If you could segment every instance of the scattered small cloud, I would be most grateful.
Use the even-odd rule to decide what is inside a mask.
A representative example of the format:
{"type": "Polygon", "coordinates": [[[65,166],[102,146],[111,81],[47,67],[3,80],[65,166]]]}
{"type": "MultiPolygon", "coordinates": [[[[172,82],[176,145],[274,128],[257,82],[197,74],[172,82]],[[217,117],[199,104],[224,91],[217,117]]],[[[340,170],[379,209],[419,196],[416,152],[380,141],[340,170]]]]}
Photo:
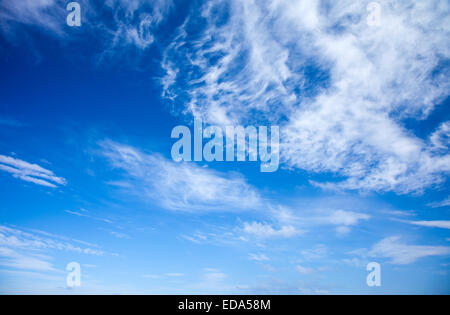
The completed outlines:
{"type": "Polygon", "coordinates": [[[266,255],[262,254],[249,254],[249,259],[254,261],[261,262],[268,261],[269,259],[266,255]]]}
{"type": "Polygon", "coordinates": [[[132,238],[128,235],[124,233],[114,231],[110,231],[110,235],[111,235],[117,238],[122,239],[130,239],[132,238]]]}
{"type": "Polygon", "coordinates": [[[311,249],[301,251],[301,255],[302,259],[310,261],[313,260],[317,260],[325,258],[328,254],[329,251],[326,245],[320,244],[311,249]]]}
{"type": "Polygon", "coordinates": [[[296,268],[296,270],[300,273],[304,275],[309,275],[314,273],[315,272],[314,269],[310,268],[307,268],[300,265],[297,265],[296,268]]]}

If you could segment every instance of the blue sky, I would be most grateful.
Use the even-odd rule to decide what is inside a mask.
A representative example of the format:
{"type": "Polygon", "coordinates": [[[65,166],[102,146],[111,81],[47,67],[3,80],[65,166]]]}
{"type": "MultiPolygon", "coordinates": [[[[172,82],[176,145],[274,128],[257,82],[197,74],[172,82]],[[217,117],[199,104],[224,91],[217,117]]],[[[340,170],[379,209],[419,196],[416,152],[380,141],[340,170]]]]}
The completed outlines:
{"type": "Polygon", "coordinates": [[[82,26],[70,27],[66,23],[68,1],[50,0],[0,1],[0,293],[46,293],[271,294],[437,294],[450,293],[450,202],[448,176],[450,169],[449,59],[450,5],[445,1],[378,1],[381,21],[376,27],[367,22],[369,1],[334,1],[278,0],[220,1],[135,0],[81,1],[82,26]],[[229,126],[280,126],[280,170],[261,174],[258,162],[175,163],[171,158],[171,130],[178,125],[192,126],[193,117],[201,117],[206,125],[229,126]],[[382,265],[382,287],[368,287],[366,265],[372,261],[382,265]],[[82,286],[68,288],[66,267],[71,261],[81,264],[82,286]]]}

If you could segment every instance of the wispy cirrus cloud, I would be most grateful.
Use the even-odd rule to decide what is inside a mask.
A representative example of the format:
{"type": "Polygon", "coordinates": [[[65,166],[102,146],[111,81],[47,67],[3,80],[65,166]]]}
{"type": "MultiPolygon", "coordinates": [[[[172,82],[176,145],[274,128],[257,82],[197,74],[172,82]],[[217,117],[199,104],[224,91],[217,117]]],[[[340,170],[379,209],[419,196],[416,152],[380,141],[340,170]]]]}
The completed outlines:
{"type": "MultiPolygon", "coordinates": [[[[420,259],[428,257],[439,256],[446,256],[450,255],[450,247],[442,246],[435,246],[413,245],[405,244],[399,236],[392,237],[389,237],[382,240],[376,244],[362,256],[374,258],[382,258],[389,259],[390,264],[399,265],[408,265],[414,263],[420,259]]],[[[361,251],[359,251],[360,255],[361,251]]]]}
{"type": "Polygon", "coordinates": [[[25,0],[21,1],[0,1],[0,30],[6,35],[14,37],[15,35],[16,28],[22,25],[29,25],[38,27],[51,32],[59,36],[63,36],[63,26],[66,20],[65,6],[67,3],[61,0],[25,0]]]}
{"type": "MultiPolygon", "coordinates": [[[[92,256],[102,256],[107,253],[99,249],[97,245],[52,234],[42,231],[20,229],[16,227],[11,227],[0,225],[0,266],[21,270],[26,270],[42,272],[62,272],[55,267],[53,255],[56,252],[69,252],[72,254],[76,254],[92,256]]],[[[37,275],[46,277],[46,275],[38,274],[37,275]]],[[[2,270],[0,274],[6,272],[2,270]]]]}
{"type": "Polygon", "coordinates": [[[402,124],[405,118],[422,121],[448,96],[449,86],[448,80],[450,51],[446,43],[450,30],[449,23],[450,5],[439,0],[418,3],[413,1],[398,2],[390,0],[379,1],[382,8],[382,24],[376,28],[368,26],[366,20],[368,13],[365,2],[343,1],[229,1],[214,0],[201,5],[199,14],[192,13],[180,28],[172,43],[166,50],[162,66],[168,72],[163,81],[164,95],[178,105],[179,112],[202,116],[205,121],[218,124],[243,124],[253,121],[282,124],[282,154],[286,167],[320,173],[333,173],[342,176],[341,181],[330,183],[314,183],[319,187],[331,189],[390,191],[401,193],[421,192],[428,187],[442,183],[450,170],[450,157],[448,153],[448,122],[436,127],[436,132],[423,139],[416,136],[402,124]]]}
{"type": "Polygon", "coordinates": [[[418,226],[435,228],[450,229],[450,221],[402,221],[409,224],[418,226]]]}
{"type": "Polygon", "coordinates": [[[41,255],[31,254],[24,255],[10,248],[0,247],[0,265],[6,267],[17,269],[25,270],[44,271],[56,271],[51,262],[50,261],[51,257],[46,257],[41,255]]]}
{"type": "Polygon", "coordinates": [[[145,49],[152,45],[155,40],[153,33],[154,29],[161,23],[169,12],[173,4],[173,0],[137,0],[133,1],[121,0],[108,0],[104,3],[114,13],[114,25],[112,29],[109,29],[113,39],[113,45],[133,45],[139,49],[145,49]]]}
{"type": "MultiPolygon", "coordinates": [[[[79,29],[83,31],[87,30],[100,34],[99,39],[103,41],[103,49],[100,53],[99,61],[106,57],[115,57],[123,55],[123,49],[131,47],[142,51],[150,47],[155,41],[154,33],[170,11],[173,5],[172,0],[135,0],[131,1],[121,0],[108,0],[104,1],[88,0],[77,0],[81,8],[81,19],[82,25],[79,29]]],[[[34,0],[8,1],[0,1],[0,31],[10,39],[17,40],[19,31],[29,31],[28,27],[45,31],[47,35],[54,36],[66,40],[70,39],[71,29],[66,24],[66,18],[69,13],[66,9],[68,2],[61,0],[34,0]]]]}
{"type": "Polygon", "coordinates": [[[301,259],[307,260],[308,261],[315,260],[319,260],[324,258],[329,254],[329,250],[327,246],[322,244],[320,244],[311,249],[306,249],[301,251],[301,259]]]}
{"type": "Polygon", "coordinates": [[[105,254],[102,250],[98,249],[95,245],[75,240],[72,240],[49,234],[48,233],[44,234],[37,232],[29,232],[16,228],[4,226],[0,226],[0,245],[13,249],[30,251],[49,250],[59,250],[97,256],[101,256],[105,254]],[[80,247],[79,245],[75,245],[72,243],[78,243],[86,245],[90,245],[90,247],[80,247]]]}
{"type": "Polygon", "coordinates": [[[48,187],[55,188],[59,185],[62,186],[66,185],[67,183],[66,179],[56,176],[53,172],[42,167],[36,164],[29,163],[25,161],[12,157],[0,155],[0,170],[12,174],[16,178],[39,185],[48,187]]]}
{"type": "Polygon", "coordinates": [[[358,212],[339,209],[330,209],[326,207],[299,212],[293,208],[277,206],[279,207],[273,207],[272,212],[273,220],[281,224],[290,224],[301,230],[307,231],[322,226],[326,227],[328,226],[333,228],[339,236],[344,236],[350,233],[352,228],[357,226],[363,222],[370,220],[371,216],[365,213],[358,212]]]}
{"type": "Polygon", "coordinates": [[[450,197],[448,197],[448,198],[440,202],[434,202],[429,204],[429,206],[434,207],[432,208],[436,208],[449,207],[450,205],[450,197]]]}
{"type": "Polygon", "coordinates": [[[71,215],[91,219],[98,221],[99,221],[106,223],[111,224],[114,223],[110,220],[105,218],[99,217],[94,216],[89,213],[90,212],[84,209],[80,209],[80,211],[77,211],[65,210],[65,212],[71,215]]]}
{"type": "Polygon", "coordinates": [[[249,254],[249,259],[254,261],[261,262],[267,261],[270,260],[265,254],[249,254]]]}
{"type": "Polygon", "coordinates": [[[182,273],[167,273],[165,274],[145,274],[141,276],[144,278],[149,279],[153,279],[170,278],[179,278],[184,277],[184,274],[182,273]]]}
{"type": "Polygon", "coordinates": [[[306,267],[299,265],[298,266],[297,264],[296,269],[300,274],[307,275],[313,274],[315,271],[314,269],[306,267]]]}
{"type": "Polygon", "coordinates": [[[192,163],[176,163],[157,154],[148,154],[129,146],[105,140],[101,145],[101,155],[107,158],[113,167],[125,172],[124,181],[128,185],[119,185],[123,187],[132,187],[131,192],[143,199],[158,203],[163,207],[170,210],[189,211],[223,211],[250,210],[262,205],[262,200],[258,191],[248,184],[242,176],[236,173],[224,173],[201,167],[192,163]]]}

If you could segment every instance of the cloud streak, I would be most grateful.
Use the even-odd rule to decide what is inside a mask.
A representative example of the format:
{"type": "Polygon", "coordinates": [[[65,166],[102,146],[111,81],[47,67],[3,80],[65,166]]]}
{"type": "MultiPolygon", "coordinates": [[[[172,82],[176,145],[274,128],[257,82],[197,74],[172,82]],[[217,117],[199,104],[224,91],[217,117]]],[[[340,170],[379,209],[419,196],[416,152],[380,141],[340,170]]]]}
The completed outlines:
{"type": "Polygon", "coordinates": [[[61,177],[57,177],[53,172],[42,167],[36,164],[32,164],[16,158],[0,155],[0,170],[12,174],[16,178],[39,185],[54,188],[56,188],[58,185],[63,186],[67,184],[67,180],[61,177]]]}
{"type": "Polygon", "coordinates": [[[169,210],[184,211],[221,211],[252,210],[262,205],[262,200],[259,194],[241,175],[234,173],[223,173],[201,167],[193,163],[176,163],[156,154],[146,154],[135,148],[110,141],[103,141],[101,145],[101,155],[107,158],[113,167],[125,172],[124,187],[131,186],[134,194],[138,194],[140,198],[154,202],[169,210]]]}
{"type": "Polygon", "coordinates": [[[374,258],[385,258],[390,259],[390,263],[397,265],[406,265],[411,264],[422,258],[437,256],[446,256],[450,255],[450,247],[438,246],[407,245],[402,242],[400,237],[389,237],[372,246],[374,247],[368,252],[368,256],[374,258]]]}
{"type": "Polygon", "coordinates": [[[450,229],[450,221],[404,221],[407,223],[418,226],[435,228],[450,229]]]}
{"type": "MultiPolygon", "coordinates": [[[[22,230],[5,226],[0,226],[0,245],[14,249],[18,249],[30,251],[47,250],[55,250],[73,252],[77,253],[97,256],[101,256],[105,254],[104,252],[96,248],[88,247],[83,248],[77,245],[74,245],[67,240],[62,240],[55,236],[50,236],[49,233],[47,237],[43,237],[35,233],[31,233],[23,231],[22,230]]],[[[86,244],[87,243],[74,240],[71,241],[86,244]]]]}

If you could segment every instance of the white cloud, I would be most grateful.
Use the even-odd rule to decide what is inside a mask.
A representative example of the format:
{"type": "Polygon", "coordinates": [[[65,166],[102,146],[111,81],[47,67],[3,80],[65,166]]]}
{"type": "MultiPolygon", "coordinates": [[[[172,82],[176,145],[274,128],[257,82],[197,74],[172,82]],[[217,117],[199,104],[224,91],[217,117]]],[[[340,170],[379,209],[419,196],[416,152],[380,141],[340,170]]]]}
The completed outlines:
{"type": "Polygon", "coordinates": [[[304,267],[300,265],[297,265],[296,268],[296,270],[300,273],[304,275],[309,275],[314,273],[315,272],[314,269],[304,267]]]}
{"type": "MultiPolygon", "coordinates": [[[[107,55],[121,55],[125,46],[134,47],[140,50],[144,50],[151,46],[155,40],[154,32],[170,11],[173,4],[172,0],[106,0],[102,5],[90,0],[77,0],[80,4],[82,17],[82,28],[102,34],[101,38],[105,40],[105,49],[101,55],[100,60],[107,55]],[[103,20],[105,14],[111,14],[112,20],[103,20]]],[[[69,29],[66,24],[66,18],[69,13],[66,9],[68,2],[60,0],[23,0],[19,1],[0,1],[0,30],[10,38],[16,39],[17,33],[24,30],[21,26],[32,26],[45,31],[47,35],[55,36],[65,39],[69,39],[69,29]]]]}
{"type": "Polygon", "coordinates": [[[405,222],[414,225],[426,227],[439,228],[446,229],[450,229],[450,221],[403,221],[405,222]]]}
{"type": "Polygon", "coordinates": [[[448,94],[450,84],[448,80],[449,67],[443,63],[450,58],[450,47],[444,44],[450,35],[450,5],[445,1],[433,0],[424,2],[383,0],[378,1],[382,7],[382,22],[379,28],[369,27],[366,22],[367,14],[366,3],[348,0],[340,1],[279,0],[259,1],[228,1],[214,0],[204,5],[199,16],[191,15],[181,27],[175,40],[165,53],[164,65],[170,65],[167,78],[164,82],[165,95],[176,102],[187,103],[187,112],[202,116],[205,121],[218,124],[244,123],[255,120],[280,124],[283,135],[282,156],[287,167],[317,172],[335,173],[344,177],[339,183],[317,183],[319,187],[328,188],[392,191],[400,193],[421,192],[427,187],[442,183],[450,170],[450,158],[448,148],[448,123],[444,123],[427,139],[419,139],[401,123],[405,118],[424,120],[448,94]],[[200,27],[201,36],[196,33],[200,27]]]}
{"type": "Polygon", "coordinates": [[[430,137],[430,141],[433,147],[433,151],[444,151],[444,152],[448,151],[448,150],[450,146],[450,122],[444,122],[430,137]]]}
{"type": "Polygon", "coordinates": [[[437,202],[429,204],[429,206],[434,207],[432,208],[437,208],[446,207],[450,206],[450,197],[448,197],[448,198],[440,202],[437,202]]]}
{"type": "Polygon", "coordinates": [[[277,229],[270,225],[266,223],[262,223],[256,222],[249,223],[245,222],[244,224],[243,231],[245,233],[256,237],[265,239],[266,238],[290,238],[298,235],[302,233],[302,232],[298,230],[294,227],[289,225],[283,226],[279,229],[277,229]]]}
{"type": "MultiPolygon", "coordinates": [[[[442,48],[441,41],[448,36],[448,24],[443,17],[449,8],[445,5],[436,10],[437,2],[399,4],[391,1],[379,1],[383,8],[383,22],[380,28],[367,27],[365,19],[365,4],[344,1],[332,5],[326,20],[312,4],[309,11],[320,20],[321,26],[312,30],[315,48],[321,50],[317,53],[332,63],[331,72],[331,90],[326,91],[297,110],[286,130],[288,163],[293,166],[319,172],[324,171],[338,173],[349,178],[337,186],[345,188],[384,191],[393,190],[402,193],[417,191],[441,181],[440,173],[448,172],[449,155],[435,155],[430,153],[431,145],[415,137],[401,125],[400,120],[406,117],[422,119],[448,94],[448,82],[445,74],[433,75],[442,57],[448,58],[450,52],[448,48],[442,48]],[[340,23],[345,32],[334,35],[325,30],[334,23],[340,23]]],[[[301,24],[299,30],[306,30],[301,24]]]]}
{"type": "Polygon", "coordinates": [[[43,28],[48,31],[61,35],[63,34],[63,26],[66,20],[65,6],[63,1],[53,0],[23,0],[19,1],[0,1],[0,29],[6,34],[12,37],[17,23],[36,26],[43,28]]]}
{"type": "MultiPolygon", "coordinates": [[[[48,250],[56,250],[73,252],[83,254],[98,256],[104,255],[104,252],[98,249],[94,249],[89,247],[83,248],[73,244],[64,238],[60,238],[53,235],[47,234],[47,237],[43,237],[35,233],[26,232],[19,229],[0,225],[0,245],[11,248],[29,251],[48,250]]],[[[80,241],[72,240],[73,242],[84,243],[80,241]]]]}
{"type": "Polygon", "coordinates": [[[149,279],[160,279],[161,277],[161,275],[146,274],[141,276],[144,278],[149,279]]]}
{"type": "Polygon", "coordinates": [[[88,215],[89,211],[83,210],[79,210],[82,212],[73,211],[69,210],[65,210],[66,213],[79,217],[87,218],[106,223],[110,224],[114,223],[111,220],[99,217],[93,216],[89,214],[88,215]]]}
{"type": "Polygon", "coordinates": [[[366,214],[358,213],[348,211],[340,210],[336,210],[338,211],[333,211],[329,216],[324,219],[334,225],[347,226],[352,226],[357,225],[359,221],[363,220],[367,220],[370,219],[370,216],[366,214]]]}
{"type": "Polygon", "coordinates": [[[204,281],[208,284],[219,284],[223,282],[228,276],[224,273],[222,272],[218,269],[210,268],[206,268],[205,270],[204,268],[204,273],[203,278],[204,276],[204,281]]]}
{"type": "MultiPolygon", "coordinates": [[[[168,13],[173,4],[172,0],[135,0],[131,1],[125,0],[106,0],[105,4],[114,14],[115,28],[107,30],[111,33],[113,46],[133,45],[139,49],[145,49],[154,43],[155,38],[153,33],[155,29],[163,20],[168,13]]],[[[105,27],[103,24],[101,27],[105,27]]]]}
{"type": "Polygon", "coordinates": [[[48,187],[55,188],[59,185],[66,185],[67,182],[64,178],[55,176],[53,172],[46,169],[36,164],[32,164],[16,158],[0,155],[0,170],[7,172],[11,174],[16,178],[39,185],[48,187]]]}
{"type": "Polygon", "coordinates": [[[415,216],[417,215],[415,211],[411,211],[393,210],[383,210],[382,213],[393,216],[400,217],[410,217],[415,216]]]}
{"type": "Polygon", "coordinates": [[[57,272],[52,263],[52,257],[46,254],[55,251],[65,251],[80,254],[98,256],[104,256],[104,252],[96,248],[87,247],[83,248],[72,244],[72,242],[77,243],[90,244],[85,242],[75,240],[71,240],[66,238],[40,231],[28,232],[15,228],[0,225],[0,266],[16,269],[49,272],[57,272]]]}
{"type": "Polygon", "coordinates": [[[181,273],[169,273],[167,274],[166,275],[166,276],[171,277],[176,277],[174,278],[178,277],[182,277],[185,275],[181,273]]]}
{"type": "Polygon", "coordinates": [[[113,236],[120,239],[130,239],[132,238],[128,235],[124,233],[113,231],[108,232],[113,236]]]}
{"type": "Polygon", "coordinates": [[[351,233],[351,228],[358,225],[363,221],[370,220],[371,216],[367,214],[343,210],[323,209],[313,210],[297,215],[292,212],[292,210],[282,209],[281,213],[275,213],[275,217],[282,222],[289,222],[295,226],[308,229],[312,227],[323,226],[331,226],[335,227],[336,233],[341,236],[351,233]]]}
{"type": "Polygon", "coordinates": [[[445,256],[450,255],[450,247],[438,246],[407,245],[402,242],[400,237],[389,237],[374,245],[372,249],[368,252],[368,256],[374,258],[385,258],[390,259],[390,263],[398,265],[404,265],[411,264],[422,258],[434,256],[445,256]]]}
{"type": "Polygon", "coordinates": [[[338,210],[333,212],[328,216],[323,219],[333,225],[337,225],[336,230],[337,235],[348,235],[351,231],[351,226],[359,225],[357,224],[363,220],[369,220],[370,216],[366,214],[357,213],[348,211],[338,210]]]}
{"type": "Polygon", "coordinates": [[[48,260],[49,258],[45,259],[41,256],[33,255],[25,255],[21,254],[10,248],[0,247],[0,265],[6,267],[18,269],[30,270],[45,271],[55,271],[52,265],[48,260]]]}
{"type": "Polygon", "coordinates": [[[302,259],[309,260],[316,260],[325,258],[328,254],[328,247],[322,244],[316,246],[312,249],[304,250],[301,251],[301,255],[302,259]]]}
{"type": "Polygon", "coordinates": [[[258,192],[246,182],[244,178],[238,174],[232,173],[223,173],[198,166],[193,163],[176,163],[156,154],[146,154],[132,147],[107,141],[102,143],[102,154],[107,157],[114,167],[125,171],[127,175],[127,180],[134,184],[134,191],[138,191],[141,197],[158,203],[165,208],[170,210],[191,211],[227,211],[255,209],[262,204],[261,198],[258,192]]]}
{"type": "MultiPolygon", "coordinates": [[[[286,64],[289,52],[272,37],[270,27],[265,23],[261,7],[254,1],[207,1],[200,10],[200,14],[190,16],[179,30],[178,38],[166,49],[163,67],[168,69],[163,93],[173,99],[184,94],[188,99],[187,109],[196,115],[202,116],[208,122],[221,125],[238,123],[243,114],[256,110],[268,113],[269,109],[275,110],[280,100],[292,101],[296,97],[284,87],[284,82],[292,76],[286,64]],[[186,78],[189,90],[179,89],[177,85],[180,73],[186,78]],[[200,36],[190,31],[199,25],[204,27],[200,36]],[[210,57],[217,61],[211,63],[210,57]]],[[[277,114],[276,110],[270,114],[277,114]]]]}
{"type": "Polygon", "coordinates": [[[170,278],[177,278],[184,277],[184,274],[182,273],[167,273],[165,274],[146,274],[141,276],[144,278],[151,279],[155,279],[170,278]]]}
{"type": "Polygon", "coordinates": [[[262,254],[249,254],[249,259],[255,261],[259,262],[268,261],[269,259],[266,255],[262,254]]]}

